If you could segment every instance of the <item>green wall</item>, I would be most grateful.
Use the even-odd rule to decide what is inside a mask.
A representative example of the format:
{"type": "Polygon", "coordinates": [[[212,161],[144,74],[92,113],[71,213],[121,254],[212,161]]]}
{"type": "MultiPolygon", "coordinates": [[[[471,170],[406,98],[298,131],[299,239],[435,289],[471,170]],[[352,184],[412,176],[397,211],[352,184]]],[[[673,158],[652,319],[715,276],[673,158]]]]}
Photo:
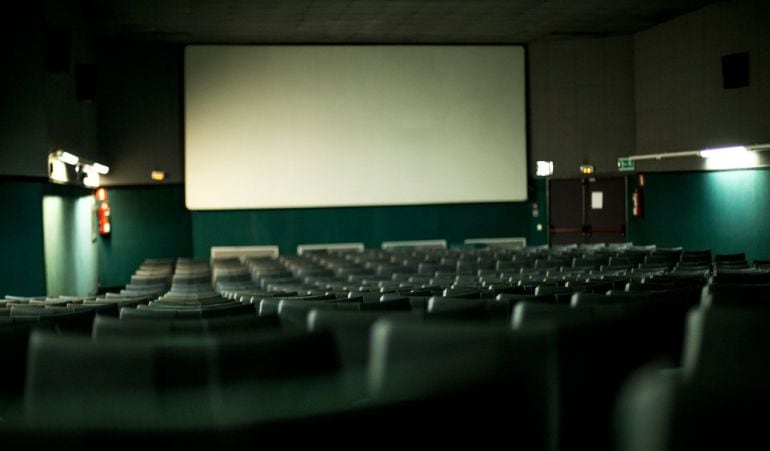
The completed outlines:
{"type": "MultiPolygon", "coordinates": [[[[100,287],[118,287],[128,282],[132,274],[145,258],[184,257],[197,256],[208,257],[210,245],[279,244],[283,253],[294,253],[297,243],[363,241],[368,247],[378,247],[383,240],[397,240],[444,238],[451,243],[460,243],[466,237],[526,236],[530,244],[545,243],[545,233],[536,231],[529,202],[511,203],[341,208],[237,211],[189,212],[184,208],[184,185],[113,187],[108,189],[112,218],[112,234],[108,237],[97,237],[99,258],[98,270],[100,287]]],[[[0,268],[0,295],[46,295],[43,204],[44,196],[70,197],[88,192],[69,193],[66,187],[52,186],[44,181],[0,180],[0,209],[6,216],[6,220],[0,222],[0,245],[4,262],[0,268]]],[[[539,179],[530,187],[530,198],[539,203],[541,215],[538,219],[545,225],[545,184],[539,179]]]]}
{"type": "Polygon", "coordinates": [[[44,267],[44,253],[43,230],[42,197],[45,184],[37,181],[0,180],[0,210],[3,214],[3,218],[0,222],[0,286],[0,296],[11,295],[31,296],[46,295],[46,283],[44,267]]]}
{"type": "MultiPolygon", "coordinates": [[[[192,222],[194,253],[195,257],[209,257],[210,246],[278,244],[282,254],[295,254],[297,244],[308,243],[361,242],[367,247],[376,248],[384,241],[398,240],[445,239],[451,244],[460,243],[466,238],[521,236],[526,237],[529,244],[540,244],[546,242],[545,232],[536,232],[530,202],[510,203],[458,204],[440,205],[288,209],[220,211],[192,211],[192,222]]],[[[530,197],[540,203],[541,215],[545,214],[545,183],[539,179],[530,188],[530,197]]],[[[544,215],[541,220],[546,224],[544,215]]]]}
{"type": "MultiPolygon", "coordinates": [[[[144,258],[207,256],[211,245],[279,244],[283,253],[294,253],[297,243],[362,241],[369,247],[376,247],[385,240],[446,238],[452,244],[469,237],[526,236],[530,245],[545,243],[545,232],[536,231],[537,222],[547,226],[544,180],[537,180],[530,186],[530,199],[539,204],[540,218],[532,218],[531,202],[479,204],[307,209],[189,212],[184,208],[184,185],[129,187],[115,187],[108,189],[114,230],[109,238],[99,237],[99,279],[101,287],[113,287],[125,284],[144,258]]],[[[736,171],[646,174],[645,217],[640,219],[629,218],[629,239],[637,244],[655,243],[661,246],[683,246],[688,249],[710,248],[714,253],[746,252],[749,259],[770,257],[770,169],[736,171]]],[[[0,222],[0,246],[4,262],[0,267],[0,295],[42,295],[46,293],[42,199],[44,195],[61,194],[45,182],[21,179],[0,179],[0,211],[4,212],[5,220],[0,222]]]]}
{"type": "Polygon", "coordinates": [[[163,186],[117,187],[108,188],[108,200],[111,211],[112,234],[108,237],[100,237],[99,274],[100,285],[107,288],[120,286],[128,283],[132,274],[146,258],[163,258],[192,257],[191,223],[190,214],[185,207],[183,185],[165,185],[163,186]]]}
{"type": "Polygon", "coordinates": [[[711,249],[714,254],[745,252],[748,258],[770,259],[770,174],[770,170],[763,169],[733,171],[647,174],[644,189],[644,217],[640,219],[631,218],[629,211],[629,240],[637,244],[656,244],[663,247],[680,246],[690,250],[711,249]]]}

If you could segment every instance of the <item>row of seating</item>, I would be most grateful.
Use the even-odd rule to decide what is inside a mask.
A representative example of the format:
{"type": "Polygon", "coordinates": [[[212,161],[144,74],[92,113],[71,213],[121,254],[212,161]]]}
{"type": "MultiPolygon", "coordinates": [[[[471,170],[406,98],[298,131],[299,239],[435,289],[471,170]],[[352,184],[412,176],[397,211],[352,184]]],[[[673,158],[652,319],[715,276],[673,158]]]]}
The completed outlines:
{"type": "MultiPolygon", "coordinates": [[[[46,327],[43,315],[30,318],[15,342],[3,340],[4,349],[18,345],[25,370],[15,374],[19,409],[5,408],[8,427],[0,427],[0,441],[34,447],[56,436],[60,443],[96,448],[94,441],[81,439],[107,430],[123,444],[147,445],[163,434],[169,444],[245,448],[274,443],[317,444],[319,439],[371,440],[374,435],[383,443],[457,444],[457,440],[512,440],[525,449],[615,449],[638,449],[639,443],[666,443],[661,449],[682,449],[681,443],[672,440],[665,409],[636,421],[651,386],[690,386],[690,380],[709,380],[710,390],[732,396],[722,383],[732,378],[752,388],[764,373],[759,359],[768,335],[740,330],[761,325],[767,301],[767,269],[711,265],[707,268],[682,267],[683,263],[652,270],[641,265],[661,250],[599,247],[543,249],[382,250],[351,253],[315,252],[281,258],[202,261],[198,260],[146,261],[121,293],[89,300],[7,300],[10,319],[14,309],[54,309],[69,305],[114,304],[116,308],[92,311],[87,328],[46,327]],[[621,269],[610,264],[610,259],[635,258],[644,255],[637,265],[621,269]],[[655,364],[653,382],[638,383],[637,371],[655,364]],[[607,265],[576,267],[573,262],[605,256],[607,265]],[[569,257],[573,264],[536,268],[536,262],[564,262],[569,257]],[[141,299],[139,287],[166,287],[141,299]],[[757,371],[758,378],[735,376],[735,371],[757,371]],[[526,262],[527,266],[512,271],[505,263],[526,262]],[[452,274],[428,265],[455,267],[452,274]],[[614,416],[618,398],[624,400],[618,417],[614,416]],[[704,318],[721,325],[704,328],[704,318]],[[719,358],[734,365],[720,368],[719,358]]],[[[660,397],[663,407],[672,404],[671,398],[660,397]]],[[[756,399],[767,400],[761,388],[756,399]]]]}
{"type": "MultiPolygon", "coordinates": [[[[420,286],[423,296],[441,294],[423,305],[427,313],[436,313],[436,306],[463,312],[462,318],[489,318],[490,306],[506,298],[513,305],[512,320],[515,328],[539,319],[546,323],[585,321],[590,331],[602,337],[592,346],[585,346],[587,331],[573,328],[565,329],[575,333],[566,343],[574,342],[569,352],[561,354],[562,380],[574,382],[577,389],[562,388],[557,403],[561,408],[558,444],[561,449],[586,446],[610,448],[611,428],[590,428],[582,420],[589,414],[592,423],[610,425],[609,414],[621,384],[635,367],[665,355],[669,366],[678,361],[682,351],[685,317],[689,309],[700,304],[702,309],[718,306],[763,308],[769,272],[750,268],[742,254],[721,256],[711,262],[710,253],[687,253],[680,250],[629,249],[609,255],[600,251],[569,256],[576,248],[567,248],[557,252],[502,255],[503,261],[528,262],[534,270],[541,263],[550,271],[527,271],[523,264],[518,275],[501,272],[501,255],[495,255],[495,266],[489,264],[489,255],[476,256],[475,261],[478,278],[470,278],[471,271],[462,271],[463,262],[473,263],[474,257],[466,253],[459,255],[411,254],[419,260],[430,260],[433,265],[427,272],[418,263],[416,274],[442,270],[451,273],[453,259],[457,269],[453,285],[440,292],[433,287],[420,286]],[[612,349],[590,365],[586,349],[595,349],[612,349]],[[602,319],[618,327],[613,333],[599,332],[602,319]],[[620,355],[627,357],[629,363],[602,367],[602,362],[617,360],[620,355]],[[612,376],[588,390],[586,380],[603,380],[596,375],[612,376]],[[631,311],[638,322],[618,321],[631,311]],[[495,286],[495,282],[515,282],[515,288],[495,286]],[[605,342],[622,338],[619,346],[612,348],[605,342]],[[453,299],[452,295],[476,299],[453,299]],[[602,396],[595,387],[605,388],[602,396]],[[500,288],[510,293],[497,293],[500,288]],[[575,264],[580,261],[593,264],[575,264]]],[[[346,255],[342,261],[324,256],[318,259],[321,268],[287,262],[292,276],[271,264],[248,262],[261,287],[271,286],[262,278],[266,274],[284,277],[280,282],[305,283],[300,289],[327,288],[346,289],[345,282],[376,283],[376,286],[359,287],[359,292],[349,291],[349,296],[361,295],[365,302],[379,296],[381,305],[396,301],[398,296],[413,294],[415,278],[400,282],[396,290],[386,277],[372,281],[370,268],[376,267],[375,275],[383,275],[386,263],[396,263],[392,255],[386,262],[346,255]],[[312,275],[328,277],[324,280],[312,279],[312,275]],[[363,273],[370,279],[356,278],[363,273]]],[[[354,364],[366,361],[366,349],[355,345],[355,323],[364,331],[382,314],[345,313],[324,308],[314,310],[308,316],[309,327],[337,321],[346,325],[334,329],[342,350],[343,361],[354,364]]],[[[426,371],[419,366],[415,372],[399,371],[409,375],[402,380],[392,377],[373,378],[377,381],[397,381],[390,386],[404,389],[426,371]]],[[[403,261],[392,267],[391,280],[398,280],[398,271],[410,264],[403,261]]],[[[421,305],[417,296],[406,296],[412,310],[421,305]]],[[[431,378],[417,392],[442,385],[431,378]]],[[[457,371],[443,371],[456,383],[462,384],[457,371]]],[[[463,368],[468,357],[454,359],[463,368]]],[[[416,333],[425,334],[425,327],[418,327],[416,333]]],[[[229,295],[237,298],[240,293],[232,290],[229,295]]],[[[262,298],[262,305],[276,302],[262,298]]],[[[414,348],[413,337],[406,341],[414,348]]],[[[369,354],[369,363],[377,360],[369,354]]],[[[633,450],[635,442],[626,443],[633,450]]],[[[428,359],[429,367],[436,360],[428,359]]]]}
{"type": "Polygon", "coordinates": [[[23,424],[24,414],[23,406],[25,385],[29,385],[28,357],[32,351],[30,347],[30,336],[36,333],[44,333],[62,340],[65,336],[90,334],[96,317],[117,317],[122,307],[132,308],[147,303],[167,291],[174,261],[170,260],[147,260],[140,266],[124,289],[117,293],[110,293],[97,297],[81,297],[63,296],[54,298],[38,297],[25,297],[9,295],[0,301],[0,345],[2,349],[3,369],[0,374],[0,424],[23,424]]]}

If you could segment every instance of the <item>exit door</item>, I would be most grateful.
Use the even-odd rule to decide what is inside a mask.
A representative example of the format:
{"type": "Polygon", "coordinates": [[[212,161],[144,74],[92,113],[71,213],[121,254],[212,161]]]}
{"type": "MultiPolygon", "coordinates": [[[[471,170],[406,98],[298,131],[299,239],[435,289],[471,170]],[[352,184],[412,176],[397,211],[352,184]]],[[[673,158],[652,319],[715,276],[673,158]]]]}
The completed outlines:
{"type": "Polygon", "coordinates": [[[601,243],[626,242],[626,180],[623,176],[611,178],[590,178],[549,180],[549,244],[601,243]]]}

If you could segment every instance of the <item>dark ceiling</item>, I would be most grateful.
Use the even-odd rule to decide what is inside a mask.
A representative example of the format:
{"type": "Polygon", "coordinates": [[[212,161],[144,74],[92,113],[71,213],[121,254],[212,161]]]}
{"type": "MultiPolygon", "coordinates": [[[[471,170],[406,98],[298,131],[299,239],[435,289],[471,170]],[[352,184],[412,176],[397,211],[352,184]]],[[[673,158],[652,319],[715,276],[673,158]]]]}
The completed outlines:
{"type": "Polygon", "coordinates": [[[221,1],[199,0],[82,0],[83,7],[98,35],[129,39],[155,40],[191,43],[353,43],[525,43],[537,40],[620,35],[639,31],[714,2],[705,0],[404,0],[227,0],[221,1]]]}

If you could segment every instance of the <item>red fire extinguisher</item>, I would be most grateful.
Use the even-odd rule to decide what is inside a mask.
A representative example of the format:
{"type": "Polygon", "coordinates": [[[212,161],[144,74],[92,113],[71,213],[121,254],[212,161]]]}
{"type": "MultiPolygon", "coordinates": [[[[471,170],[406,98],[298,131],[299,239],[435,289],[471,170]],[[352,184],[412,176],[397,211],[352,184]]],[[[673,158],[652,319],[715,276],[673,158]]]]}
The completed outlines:
{"type": "Polygon", "coordinates": [[[636,188],[632,194],[632,214],[634,218],[643,218],[643,193],[640,188],[636,188]]]}
{"type": "Polygon", "coordinates": [[[643,188],[645,183],[645,179],[643,174],[639,174],[638,179],[638,186],[634,190],[632,194],[632,216],[635,218],[643,218],[644,214],[644,203],[643,188]]]}
{"type": "Polygon", "coordinates": [[[110,235],[111,231],[110,210],[107,198],[107,193],[105,188],[100,188],[95,191],[95,196],[98,203],[98,208],[97,212],[98,218],[98,228],[99,234],[103,236],[110,235]]]}

